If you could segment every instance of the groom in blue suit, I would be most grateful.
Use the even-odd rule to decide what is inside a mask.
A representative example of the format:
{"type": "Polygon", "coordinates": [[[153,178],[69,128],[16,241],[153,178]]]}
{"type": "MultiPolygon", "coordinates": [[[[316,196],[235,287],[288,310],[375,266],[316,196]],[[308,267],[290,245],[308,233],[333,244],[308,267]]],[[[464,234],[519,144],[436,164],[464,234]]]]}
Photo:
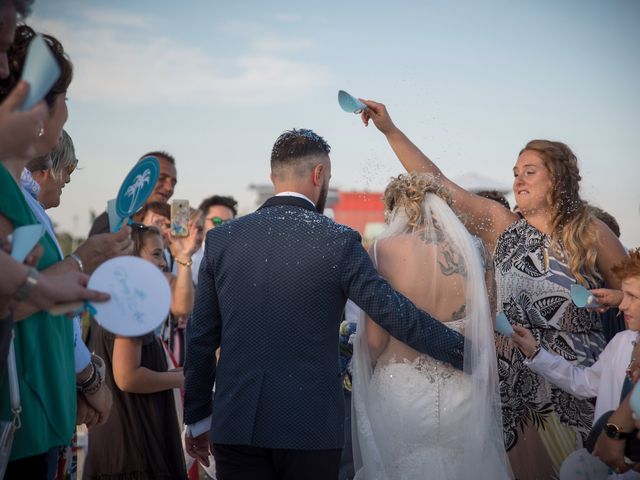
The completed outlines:
{"type": "Polygon", "coordinates": [[[330,146],[311,130],[290,130],[279,136],[271,154],[271,178],[277,194],[265,202],[257,211],[209,231],[200,270],[193,315],[187,327],[184,414],[186,451],[206,465],[210,446],[214,454],[218,480],[293,479],[337,479],[344,436],[344,405],[339,362],[338,327],[347,298],[352,300],[389,333],[415,349],[462,369],[465,338],[421,311],[380,277],[362,246],[358,233],[322,215],[331,177],[330,146]],[[220,358],[216,363],[216,349],[220,346],[220,358]],[[211,394],[215,381],[215,399],[211,394]]]}

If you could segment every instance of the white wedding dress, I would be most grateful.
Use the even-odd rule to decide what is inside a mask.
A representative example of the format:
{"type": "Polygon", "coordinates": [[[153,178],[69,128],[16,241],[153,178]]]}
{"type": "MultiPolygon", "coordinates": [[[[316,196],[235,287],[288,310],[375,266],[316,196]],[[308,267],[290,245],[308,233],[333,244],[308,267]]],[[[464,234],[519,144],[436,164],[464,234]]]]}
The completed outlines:
{"type": "Polygon", "coordinates": [[[493,331],[480,256],[470,236],[443,200],[429,193],[424,202],[425,225],[410,230],[402,211],[395,211],[389,226],[374,246],[374,261],[381,274],[417,305],[442,320],[447,327],[465,335],[465,369],[461,371],[448,364],[416,351],[391,336],[378,358],[372,358],[367,338],[367,326],[374,327],[362,312],[357,324],[353,361],[353,437],[356,480],[483,479],[511,479],[502,439],[502,429],[497,386],[497,370],[493,331]],[[392,279],[412,277],[413,286],[407,288],[392,279]],[[389,237],[396,237],[404,245],[390,245],[389,237]],[[419,265],[414,275],[411,265],[419,265]]]}
{"type": "MultiPolygon", "coordinates": [[[[373,433],[385,437],[388,445],[385,455],[389,457],[387,473],[389,479],[413,479],[424,478],[424,473],[429,471],[429,478],[461,478],[460,460],[463,453],[462,430],[456,427],[461,417],[466,417],[471,393],[471,383],[464,373],[445,363],[435,360],[425,354],[412,361],[391,362],[384,365],[376,365],[369,387],[370,411],[373,433]]],[[[463,332],[464,319],[447,323],[448,327],[463,332]]]]}

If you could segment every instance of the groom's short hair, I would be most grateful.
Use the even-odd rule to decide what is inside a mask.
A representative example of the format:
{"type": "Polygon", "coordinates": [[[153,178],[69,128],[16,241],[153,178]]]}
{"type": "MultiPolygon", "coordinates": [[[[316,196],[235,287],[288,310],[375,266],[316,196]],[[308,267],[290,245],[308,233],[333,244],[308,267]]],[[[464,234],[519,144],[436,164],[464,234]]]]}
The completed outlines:
{"type": "Polygon", "coordinates": [[[273,147],[271,155],[271,169],[274,174],[284,168],[288,169],[292,167],[299,173],[306,173],[302,170],[306,170],[312,161],[329,155],[331,148],[324,138],[309,129],[294,129],[283,132],[277,139],[273,147]]]}

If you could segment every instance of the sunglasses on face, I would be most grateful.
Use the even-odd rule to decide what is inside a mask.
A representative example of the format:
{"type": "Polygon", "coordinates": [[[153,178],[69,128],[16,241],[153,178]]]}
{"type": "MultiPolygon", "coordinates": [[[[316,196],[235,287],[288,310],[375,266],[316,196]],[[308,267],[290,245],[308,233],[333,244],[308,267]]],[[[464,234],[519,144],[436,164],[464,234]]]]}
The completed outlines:
{"type": "Polygon", "coordinates": [[[134,229],[140,230],[142,232],[146,232],[150,230],[151,228],[151,226],[150,226],[135,222],[131,222],[133,223],[129,223],[129,226],[134,229]]]}
{"type": "Polygon", "coordinates": [[[209,220],[214,226],[218,226],[228,222],[231,219],[224,219],[220,217],[216,216],[206,219],[209,220]]]}

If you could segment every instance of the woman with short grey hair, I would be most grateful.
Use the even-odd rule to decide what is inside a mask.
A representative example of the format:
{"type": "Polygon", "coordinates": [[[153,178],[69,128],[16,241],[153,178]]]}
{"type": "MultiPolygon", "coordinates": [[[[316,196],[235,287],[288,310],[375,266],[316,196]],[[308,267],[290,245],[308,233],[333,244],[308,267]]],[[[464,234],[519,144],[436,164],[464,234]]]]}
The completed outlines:
{"type": "Polygon", "coordinates": [[[48,154],[34,159],[28,162],[26,169],[31,173],[30,177],[25,171],[21,178],[23,187],[33,195],[46,209],[55,207],[59,205],[63,187],[70,181],[70,176],[78,162],[71,137],[63,129],[58,145],[48,154]]]}
{"type": "Polygon", "coordinates": [[[49,154],[51,163],[51,172],[54,179],[59,180],[63,178],[67,174],[71,174],[76,167],[78,163],[73,142],[66,130],[63,130],[58,146],[49,154]]]}

